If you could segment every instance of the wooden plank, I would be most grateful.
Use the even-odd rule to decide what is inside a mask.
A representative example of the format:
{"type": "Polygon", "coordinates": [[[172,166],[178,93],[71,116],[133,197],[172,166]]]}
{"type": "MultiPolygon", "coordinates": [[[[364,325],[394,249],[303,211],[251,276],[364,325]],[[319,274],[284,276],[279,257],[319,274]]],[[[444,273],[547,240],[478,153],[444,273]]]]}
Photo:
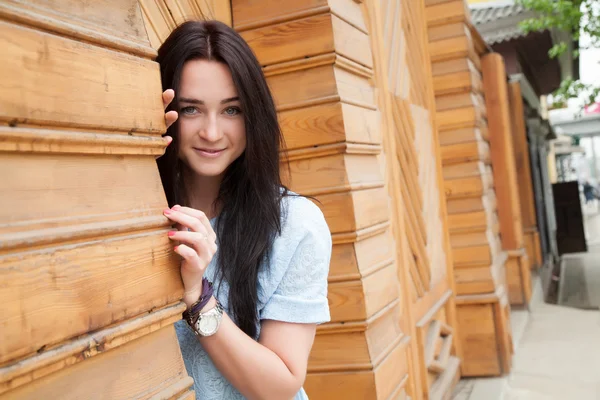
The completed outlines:
{"type": "Polygon", "coordinates": [[[428,38],[429,42],[433,42],[451,38],[463,36],[465,37],[470,35],[468,28],[465,24],[461,22],[454,23],[441,25],[430,27],[428,30],[428,38]]]}
{"type": "Polygon", "coordinates": [[[98,129],[109,131],[138,132],[162,134],[165,128],[158,64],[137,57],[0,21],[0,46],[5,50],[6,60],[0,67],[0,120],[15,126],[22,123],[98,129]],[[20,84],[16,86],[13,81],[18,75],[20,84]]]}
{"type": "MultiPolygon", "coordinates": [[[[168,399],[190,390],[194,382],[188,377],[181,359],[178,341],[173,327],[170,325],[157,331],[130,342],[113,350],[60,370],[2,395],[0,399],[27,399],[50,398],[72,399],[131,398],[146,398],[159,393],[167,394],[168,399]],[[73,383],[86,381],[85,385],[73,383]]],[[[79,357],[86,357],[83,353],[79,357]]]]}
{"type": "Polygon", "coordinates": [[[496,376],[502,374],[502,367],[497,354],[498,338],[497,336],[493,304],[472,304],[464,305],[460,304],[457,309],[459,322],[461,329],[457,332],[463,345],[462,376],[496,376]]]}
{"type": "Polygon", "coordinates": [[[232,12],[236,30],[243,31],[263,26],[273,25],[285,21],[302,18],[308,16],[327,12],[327,0],[301,0],[290,2],[278,2],[271,4],[267,8],[261,1],[245,0],[237,0],[232,3],[232,12]]]}
{"type": "Polygon", "coordinates": [[[442,146],[442,159],[445,165],[464,163],[466,162],[481,161],[488,164],[490,160],[489,146],[487,142],[479,141],[471,142],[461,143],[448,146],[442,146]]]}
{"type": "Polygon", "coordinates": [[[537,223],[530,165],[529,149],[525,124],[525,117],[521,92],[521,86],[519,82],[511,82],[508,87],[510,99],[512,130],[512,135],[516,167],[517,179],[519,183],[518,188],[523,228],[526,229],[533,227],[537,227],[537,223]]]}
{"type": "Polygon", "coordinates": [[[482,108],[472,105],[467,105],[469,106],[442,111],[437,112],[437,122],[439,128],[445,130],[466,128],[479,125],[480,121],[484,120],[484,115],[482,108]]]}
{"type": "Polygon", "coordinates": [[[458,22],[470,23],[470,14],[468,8],[467,3],[462,0],[456,0],[454,1],[449,1],[437,4],[433,4],[427,7],[426,8],[427,25],[430,27],[440,25],[445,25],[458,22]]]}
{"type": "Polygon", "coordinates": [[[509,300],[511,305],[515,305],[524,306],[528,305],[531,299],[532,290],[531,281],[531,274],[528,255],[523,248],[521,251],[509,252],[506,268],[507,283],[509,300]]]}
{"type": "Polygon", "coordinates": [[[321,14],[287,22],[283,22],[276,25],[271,25],[241,32],[242,36],[250,46],[263,66],[333,52],[335,49],[331,16],[327,14],[321,14]]]}
{"type": "Polygon", "coordinates": [[[324,195],[318,197],[320,207],[324,214],[330,229],[331,233],[337,233],[353,231],[364,229],[387,221],[390,218],[386,210],[387,201],[385,188],[381,187],[372,189],[335,193],[324,195]]]}
{"type": "Polygon", "coordinates": [[[33,0],[25,2],[11,0],[0,3],[0,18],[10,22],[24,25],[60,35],[83,42],[89,43],[112,49],[118,50],[152,60],[157,54],[151,47],[145,32],[141,9],[135,0],[116,1],[112,0],[100,0],[92,2],[83,2],[75,0],[56,1],[50,2],[43,0],[33,0]],[[127,15],[127,18],[114,18],[119,15],[127,15]]]}
{"type": "Polygon", "coordinates": [[[482,61],[490,135],[490,141],[492,164],[500,167],[493,168],[495,186],[499,204],[498,213],[500,220],[501,236],[504,249],[519,249],[523,247],[523,231],[517,183],[517,175],[511,131],[508,91],[506,81],[506,72],[502,56],[494,53],[486,55],[482,61]]]}
{"type": "Polygon", "coordinates": [[[476,71],[464,71],[462,72],[452,73],[444,75],[439,75],[434,77],[435,96],[469,92],[473,92],[477,93],[481,92],[483,88],[480,74],[476,71]]]}
{"type": "Polygon", "coordinates": [[[481,141],[486,140],[486,135],[485,133],[486,127],[480,125],[476,127],[464,128],[454,130],[440,131],[439,136],[440,145],[444,146],[468,142],[475,141],[481,141]]]}

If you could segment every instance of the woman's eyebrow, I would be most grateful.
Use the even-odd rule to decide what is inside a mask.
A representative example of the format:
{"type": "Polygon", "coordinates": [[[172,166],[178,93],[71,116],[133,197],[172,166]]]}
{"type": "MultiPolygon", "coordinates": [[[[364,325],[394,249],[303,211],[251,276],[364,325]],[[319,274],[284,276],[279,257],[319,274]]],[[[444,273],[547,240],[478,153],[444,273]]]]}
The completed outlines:
{"type": "MultiPolygon", "coordinates": [[[[191,98],[180,97],[179,100],[180,103],[185,103],[203,105],[206,103],[202,100],[191,98]]],[[[239,98],[240,97],[237,96],[233,97],[224,99],[219,103],[223,104],[230,103],[230,102],[239,101],[239,98]]]]}

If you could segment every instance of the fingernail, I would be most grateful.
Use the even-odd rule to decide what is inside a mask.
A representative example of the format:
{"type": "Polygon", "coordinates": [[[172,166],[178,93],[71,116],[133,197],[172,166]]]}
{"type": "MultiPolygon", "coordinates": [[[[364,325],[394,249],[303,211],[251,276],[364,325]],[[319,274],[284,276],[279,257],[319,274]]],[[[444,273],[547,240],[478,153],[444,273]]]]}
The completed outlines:
{"type": "Polygon", "coordinates": [[[175,205],[171,208],[174,210],[178,210],[182,207],[179,205],[175,205]]]}
{"type": "Polygon", "coordinates": [[[169,238],[170,237],[174,236],[176,232],[174,231],[169,231],[168,234],[169,238]]]}
{"type": "Polygon", "coordinates": [[[173,211],[172,210],[167,208],[168,209],[164,209],[163,212],[163,213],[168,214],[169,214],[173,211]]]}

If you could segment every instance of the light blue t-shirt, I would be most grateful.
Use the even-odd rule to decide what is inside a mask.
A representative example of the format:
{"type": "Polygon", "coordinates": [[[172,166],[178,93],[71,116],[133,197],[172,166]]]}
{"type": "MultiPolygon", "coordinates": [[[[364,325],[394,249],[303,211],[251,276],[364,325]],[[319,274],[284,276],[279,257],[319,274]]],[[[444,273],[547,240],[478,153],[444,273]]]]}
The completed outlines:
{"type": "MultiPolygon", "coordinates": [[[[301,197],[286,197],[283,202],[282,233],[274,241],[271,253],[266,265],[262,265],[258,275],[258,298],[257,309],[260,320],[268,319],[296,323],[324,323],[330,320],[327,296],[327,280],[332,247],[331,235],[322,213],[319,208],[308,199],[301,197]]],[[[242,395],[236,390],[216,368],[191,329],[184,321],[178,321],[175,325],[187,372],[194,380],[194,387],[197,399],[208,400],[218,400],[243,399],[242,395]]],[[[215,286],[215,295],[230,315],[228,305],[228,284],[224,281],[220,287],[215,286]]],[[[205,271],[205,277],[214,282],[216,271],[216,256],[205,271]]],[[[300,400],[309,398],[302,388],[293,399],[300,400]]]]}

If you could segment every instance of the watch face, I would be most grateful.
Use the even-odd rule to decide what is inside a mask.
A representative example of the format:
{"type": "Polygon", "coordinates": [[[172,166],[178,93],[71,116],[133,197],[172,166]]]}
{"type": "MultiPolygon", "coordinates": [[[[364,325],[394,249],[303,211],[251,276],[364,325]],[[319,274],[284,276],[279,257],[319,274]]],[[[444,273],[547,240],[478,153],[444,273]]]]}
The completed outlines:
{"type": "Polygon", "coordinates": [[[198,322],[198,328],[199,332],[203,335],[210,335],[217,331],[218,325],[218,321],[216,315],[204,315],[198,322]]]}

